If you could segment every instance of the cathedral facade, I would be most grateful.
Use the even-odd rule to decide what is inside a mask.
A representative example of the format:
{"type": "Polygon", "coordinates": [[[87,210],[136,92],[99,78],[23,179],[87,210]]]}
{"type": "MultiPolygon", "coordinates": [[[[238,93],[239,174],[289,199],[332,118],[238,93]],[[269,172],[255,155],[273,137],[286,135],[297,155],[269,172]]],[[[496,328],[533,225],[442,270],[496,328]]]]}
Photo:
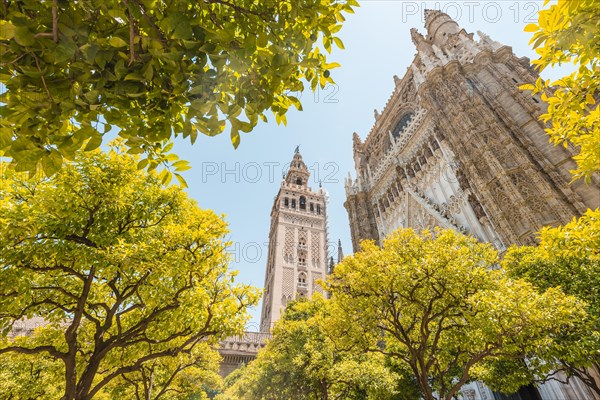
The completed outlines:
{"type": "Polygon", "coordinates": [[[539,98],[519,89],[520,84],[533,83],[538,77],[526,57],[518,58],[509,47],[496,42],[480,31],[476,40],[447,15],[438,11],[426,10],[426,37],[412,28],[411,33],[417,52],[406,74],[401,78],[395,77],[395,88],[382,113],[375,112],[376,122],[364,142],[354,133],[353,142],[356,178],[346,180],[347,200],[345,204],[349,215],[354,251],[363,239],[380,240],[398,227],[430,228],[436,226],[457,229],[493,244],[501,250],[512,244],[535,244],[535,234],[542,226],[564,224],[589,209],[599,207],[598,177],[588,186],[581,180],[570,184],[574,149],[552,146],[538,117],[545,111],[545,105],[539,98]]]}
{"type": "MultiPolygon", "coordinates": [[[[346,202],[354,251],[359,250],[360,240],[371,239],[380,243],[385,236],[400,227],[411,227],[417,230],[439,227],[454,229],[492,244],[501,252],[512,244],[535,245],[535,234],[542,226],[563,224],[600,204],[600,193],[597,176],[588,186],[582,180],[571,183],[570,170],[575,168],[573,148],[556,147],[551,144],[538,117],[545,112],[545,105],[539,98],[519,89],[519,85],[535,82],[539,75],[530,67],[529,59],[516,57],[510,48],[478,31],[478,40],[441,11],[426,10],[425,15],[426,36],[412,28],[411,33],[417,53],[403,78],[395,77],[395,88],[382,113],[375,111],[375,124],[363,142],[355,132],[353,142],[356,177],[346,179],[346,202]]],[[[529,393],[520,393],[521,399],[567,400],[594,399],[593,395],[579,382],[572,380],[570,386],[550,382],[529,393]]],[[[498,396],[477,382],[465,388],[465,399],[490,400],[498,396]]]]}

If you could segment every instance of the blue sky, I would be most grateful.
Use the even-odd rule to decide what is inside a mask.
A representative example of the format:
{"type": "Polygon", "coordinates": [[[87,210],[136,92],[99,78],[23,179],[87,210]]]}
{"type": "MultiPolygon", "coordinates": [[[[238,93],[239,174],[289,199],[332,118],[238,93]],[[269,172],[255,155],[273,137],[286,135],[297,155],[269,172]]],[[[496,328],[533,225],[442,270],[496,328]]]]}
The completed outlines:
{"type": "MultiPolygon", "coordinates": [[[[234,259],[231,268],[239,270],[238,281],[263,286],[271,205],[280,185],[282,171],[292,158],[295,147],[299,145],[304,159],[312,174],[310,186],[317,188],[319,179],[323,180],[323,186],[329,193],[329,241],[334,242],[341,239],[346,255],[352,251],[347,215],[343,205],[345,198],[344,179],[353,168],[352,135],[355,131],[364,139],[374,123],[374,109],[382,110],[394,87],[393,75],[403,76],[415,53],[409,31],[413,27],[424,33],[423,9],[427,8],[440,9],[446,12],[469,32],[483,31],[496,40],[512,47],[516,55],[535,58],[535,53],[527,46],[531,34],[523,32],[525,24],[535,22],[541,1],[456,2],[448,1],[433,2],[389,0],[363,0],[355,15],[349,15],[340,35],[346,50],[333,52],[330,59],[343,65],[331,73],[337,85],[315,93],[305,92],[300,95],[304,111],[290,110],[287,127],[277,126],[272,116],[267,124],[262,123],[251,133],[243,134],[239,148],[234,151],[227,133],[216,137],[199,137],[195,145],[178,142],[174,150],[180,157],[189,161],[193,168],[183,174],[189,185],[189,193],[203,207],[224,215],[229,224],[234,259]]],[[[259,322],[260,306],[252,311],[254,325],[259,322]]],[[[552,78],[558,76],[558,71],[551,71],[544,76],[552,78]]]]}

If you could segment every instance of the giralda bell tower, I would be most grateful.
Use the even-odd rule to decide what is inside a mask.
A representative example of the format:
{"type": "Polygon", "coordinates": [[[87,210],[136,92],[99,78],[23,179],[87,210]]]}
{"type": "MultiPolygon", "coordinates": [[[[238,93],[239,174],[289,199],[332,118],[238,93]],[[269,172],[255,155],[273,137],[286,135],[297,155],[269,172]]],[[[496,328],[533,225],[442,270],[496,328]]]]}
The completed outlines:
{"type": "Polygon", "coordinates": [[[261,321],[261,330],[268,332],[272,326],[279,318],[288,302],[296,298],[309,297],[316,292],[325,293],[317,282],[325,278],[327,273],[327,194],[321,187],[315,191],[308,186],[310,173],[297,147],[295,153],[272,206],[269,237],[268,258],[265,275],[264,294],[261,321]]]}

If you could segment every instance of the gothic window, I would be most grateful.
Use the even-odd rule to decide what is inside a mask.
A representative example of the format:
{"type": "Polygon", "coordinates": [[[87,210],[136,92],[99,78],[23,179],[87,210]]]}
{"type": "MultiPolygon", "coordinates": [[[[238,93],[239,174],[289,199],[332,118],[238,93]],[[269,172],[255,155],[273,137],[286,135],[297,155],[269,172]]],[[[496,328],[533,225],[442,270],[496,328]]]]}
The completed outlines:
{"type": "Polygon", "coordinates": [[[430,148],[427,146],[426,148],[425,146],[424,155],[427,160],[428,159],[433,156],[433,155],[430,148]]]}
{"type": "Polygon", "coordinates": [[[321,208],[319,204],[318,203],[316,207],[317,213],[318,214],[320,215],[321,213],[321,208]]]}
{"type": "Polygon", "coordinates": [[[314,212],[314,203],[310,203],[310,211],[313,212],[314,212]]]}
{"type": "Polygon", "coordinates": [[[299,200],[299,208],[302,210],[306,210],[306,198],[303,196],[301,196],[299,200]]]}
{"type": "Polygon", "coordinates": [[[286,198],[284,198],[284,204],[286,208],[289,207],[289,200],[286,196],[286,198]]]}
{"type": "Polygon", "coordinates": [[[414,115],[414,112],[411,111],[411,112],[404,114],[397,123],[392,131],[392,135],[394,138],[398,138],[403,130],[404,130],[414,115]]]}
{"type": "Polygon", "coordinates": [[[471,93],[474,91],[475,87],[473,81],[471,79],[467,79],[466,81],[467,85],[468,88],[471,93]]]}
{"type": "Polygon", "coordinates": [[[301,178],[297,178],[296,180],[296,184],[298,185],[302,185],[302,180],[301,178]]]}
{"type": "Polygon", "coordinates": [[[293,199],[291,201],[291,206],[294,210],[296,207],[296,201],[297,200],[293,199]]]}

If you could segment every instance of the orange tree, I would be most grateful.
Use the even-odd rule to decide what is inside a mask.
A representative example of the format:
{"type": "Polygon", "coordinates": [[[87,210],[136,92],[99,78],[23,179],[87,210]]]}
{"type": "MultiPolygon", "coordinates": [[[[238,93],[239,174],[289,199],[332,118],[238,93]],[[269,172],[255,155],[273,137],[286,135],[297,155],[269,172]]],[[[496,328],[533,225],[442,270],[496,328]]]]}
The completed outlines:
{"type": "Polygon", "coordinates": [[[258,301],[258,292],[251,287],[233,283],[235,273],[228,271],[228,257],[224,236],[227,232],[225,222],[211,211],[202,210],[179,187],[162,185],[156,173],[136,170],[137,158],[114,151],[104,154],[97,150],[78,156],[50,178],[24,176],[3,164],[0,198],[0,363],[26,364],[13,358],[18,354],[35,359],[42,358],[63,374],[40,382],[51,381],[63,391],[63,400],[91,399],[122,378],[132,380],[153,365],[164,364],[164,371],[180,371],[179,362],[189,364],[197,347],[215,343],[224,336],[240,332],[249,318],[246,308],[258,301]],[[7,337],[16,321],[37,316],[44,318],[45,324],[29,336],[12,339],[7,337]]]}
{"type": "Polygon", "coordinates": [[[554,356],[559,352],[575,352],[580,349],[577,345],[566,349],[554,338],[578,331],[586,314],[583,303],[553,287],[539,294],[530,283],[520,280],[507,278],[503,271],[497,269],[498,257],[492,246],[450,230],[431,232],[425,231],[420,235],[409,229],[400,229],[386,238],[381,248],[371,241],[364,241],[359,252],[342,260],[329,280],[329,290],[332,294],[331,315],[329,326],[343,344],[353,343],[371,352],[383,353],[415,377],[424,400],[453,400],[465,383],[478,379],[504,392],[510,392],[534,380],[532,373],[522,374],[520,370],[505,370],[505,376],[498,376],[499,364],[539,360],[534,366],[536,376],[551,374],[553,365],[548,355],[554,356]]]}

